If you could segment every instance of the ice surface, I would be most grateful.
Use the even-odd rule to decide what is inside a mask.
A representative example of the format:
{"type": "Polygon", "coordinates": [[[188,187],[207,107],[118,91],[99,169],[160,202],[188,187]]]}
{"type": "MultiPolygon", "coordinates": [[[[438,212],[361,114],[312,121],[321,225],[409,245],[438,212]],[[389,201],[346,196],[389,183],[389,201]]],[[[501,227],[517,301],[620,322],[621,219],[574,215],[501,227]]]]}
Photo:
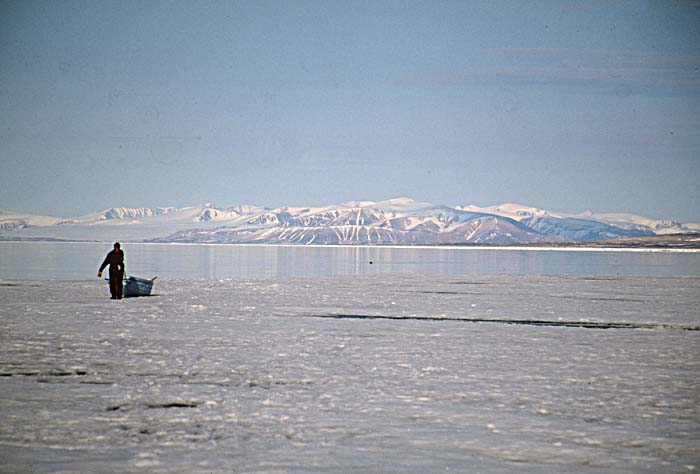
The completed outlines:
{"type": "Polygon", "coordinates": [[[158,279],[153,296],[112,302],[102,281],[0,281],[0,472],[367,473],[485,472],[586,473],[691,472],[700,468],[700,278],[384,274],[304,278],[158,279]]]}

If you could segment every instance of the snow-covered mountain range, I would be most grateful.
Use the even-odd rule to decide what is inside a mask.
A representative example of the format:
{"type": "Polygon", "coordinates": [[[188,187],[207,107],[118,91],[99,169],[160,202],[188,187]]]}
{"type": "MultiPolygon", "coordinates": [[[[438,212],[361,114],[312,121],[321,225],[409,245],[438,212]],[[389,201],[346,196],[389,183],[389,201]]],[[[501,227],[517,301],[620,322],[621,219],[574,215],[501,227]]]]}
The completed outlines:
{"type": "Polygon", "coordinates": [[[170,207],[148,208],[113,208],[97,213],[70,219],[24,215],[0,211],[0,239],[116,240],[133,241],[199,243],[290,244],[502,244],[591,242],[621,237],[639,237],[665,234],[700,233],[700,224],[685,224],[667,220],[657,220],[628,214],[593,214],[568,215],[515,204],[505,204],[487,207],[467,206],[448,206],[417,202],[406,197],[379,202],[354,202],[311,208],[289,207],[270,209],[253,206],[237,206],[218,208],[211,204],[181,208],[170,207]]]}

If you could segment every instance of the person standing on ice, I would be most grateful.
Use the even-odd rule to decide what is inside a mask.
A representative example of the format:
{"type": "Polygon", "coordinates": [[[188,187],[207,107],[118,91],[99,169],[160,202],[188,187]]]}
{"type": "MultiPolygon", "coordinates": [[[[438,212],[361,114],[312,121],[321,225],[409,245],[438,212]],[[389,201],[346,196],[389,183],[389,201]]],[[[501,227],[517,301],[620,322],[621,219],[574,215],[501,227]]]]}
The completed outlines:
{"type": "Polygon", "coordinates": [[[107,265],[109,265],[109,276],[111,299],[122,299],[123,295],[123,278],[125,274],[124,253],[120,248],[120,243],[116,242],[114,245],[114,249],[107,254],[98,271],[98,278],[102,277],[102,272],[107,265]]]}

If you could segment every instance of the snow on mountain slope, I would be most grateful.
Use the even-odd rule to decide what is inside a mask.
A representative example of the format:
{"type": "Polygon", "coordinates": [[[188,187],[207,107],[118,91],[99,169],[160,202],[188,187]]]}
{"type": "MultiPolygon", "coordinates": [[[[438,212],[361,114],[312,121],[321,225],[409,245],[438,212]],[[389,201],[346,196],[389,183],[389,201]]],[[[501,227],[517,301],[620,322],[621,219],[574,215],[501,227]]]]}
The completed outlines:
{"type": "Polygon", "coordinates": [[[408,230],[399,230],[380,227],[348,225],[313,227],[275,227],[259,229],[219,228],[211,230],[195,229],[180,232],[161,239],[154,239],[153,242],[214,243],[281,244],[287,243],[296,244],[343,244],[347,245],[366,244],[449,244],[484,243],[505,244],[554,241],[534,232],[523,232],[507,224],[493,222],[497,218],[488,218],[482,221],[478,220],[447,232],[436,232],[423,228],[408,230]]]}
{"type": "Polygon", "coordinates": [[[351,202],[336,206],[316,208],[284,208],[262,212],[249,218],[244,225],[230,225],[213,229],[188,229],[153,241],[216,243],[262,243],[273,244],[286,243],[309,244],[422,244],[475,243],[511,243],[557,241],[562,239],[551,239],[532,230],[512,219],[493,215],[464,211],[403,198],[380,202],[351,202]]]}
{"type": "Polygon", "coordinates": [[[379,202],[359,201],[316,207],[283,207],[275,209],[264,209],[253,206],[237,206],[218,208],[211,204],[179,208],[170,207],[148,208],[114,208],[73,219],[64,219],[0,212],[0,235],[5,239],[119,240],[129,241],[255,243],[340,244],[460,244],[483,243],[507,244],[549,242],[584,242],[621,237],[635,237],[676,232],[700,231],[700,224],[687,224],[649,219],[633,215],[588,213],[577,216],[551,212],[533,207],[510,203],[485,207],[471,205],[451,207],[416,201],[408,198],[398,198],[379,202]]]}
{"type": "Polygon", "coordinates": [[[176,210],[175,208],[135,208],[115,207],[95,213],[82,216],[76,219],[73,219],[71,223],[78,224],[95,224],[104,223],[109,221],[122,220],[138,220],[167,214],[176,210]]]}
{"type": "Polygon", "coordinates": [[[83,216],[66,222],[73,224],[99,225],[105,224],[120,225],[126,222],[130,224],[154,224],[196,222],[220,222],[236,220],[245,212],[251,212],[254,208],[250,206],[233,207],[225,209],[219,209],[209,203],[204,205],[180,208],[171,207],[145,208],[112,208],[96,213],[83,216]]]}
{"type": "Polygon", "coordinates": [[[655,235],[651,230],[627,229],[621,227],[590,220],[569,218],[556,218],[549,216],[533,216],[522,220],[521,222],[536,231],[549,236],[558,236],[568,241],[581,242],[589,242],[616,238],[621,237],[634,237],[638,236],[655,235]]]}
{"type": "MultiPolygon", "coordinates": [[[[561,219],[574,219],[582,221],[594,221],[631,231],[650,232],[657,234],[687,233],[700,232],[700,223],[682,223],[670,220],[653,219],[632,214],[616,213],[594,213],[589,211],[579,214],[572,214],[556,213],[518,204],[507,203],[481,208],[473,205],[467,206],[457,206],[458,209],[471,210],[475,212],[483,212],[512,218],[519,221],[536,217],[545,217],[561,219]]],[[[639,235],[650,235],[648,234],[635,234],[639,235]]]]}
{"type": "Polygon", "coordinates": [[[541,217],[548,216],[557,218],[564,217],[558,214],[532,207],[513,203],[504,203],[504,204],[489,206],[482,208],[474,205],[462,206],[457,206],[456,208],[468,211],[485,213],[497,215],[520,221],[527,218],[534,217],[541,217]]]}
{"type": "Polygon", "coordinates": [[[236,206],[223,209],[217,208],[210,204],[203,205],[180,208],[113,208],[75,218],[65,219],[35,217],[30,220],[23,216],[21,220],[15,219],[2,221],[2,216],[8,216],[12,213],[0,214],[0,237],[5,239],[60,240],[114,240],[137,241],[161,237],[181,230],[201,227],[208,228],[217,225],[230,224],[246,220],[251,214],[260,211],[254,206],[236,206]]]}
{"type": "Polygon", "coordinates": [[[66,219],[48,216],[40,216],[28,214],[23,214],[7,211],[0,211],[0,231],[6,231],[24,228],[30,226],[53,226],[65,222],[66,219]]]}
{"type": "Polygon", "coordinates": [[[685,224],[669,220],[651,219],[630,214],[602,214],[587,212],[580,214],[572,214],[556,213],[518,204],[507,203],[481,208],[473,205],[467,206],[456,206],[460,209],[489,213],[514,219],[523,223],[535,230],[550,236],[559,236],[567,240],[579,242],[593,241],[621,237],[635,237],[649,235],[700,232],[700,224],[685,224]]]}
{"type": "Polygon", "coordinates": [[[696,223],[682,223],[671,220],[665,220],[649,218],[632,214],[616,213],[594,213],[589,211],[575,216],[575,217],[607,223],[627,229],[650,230],[659,235],[666,234],[685,233],[700,232],[700,224],[696,223]]]}

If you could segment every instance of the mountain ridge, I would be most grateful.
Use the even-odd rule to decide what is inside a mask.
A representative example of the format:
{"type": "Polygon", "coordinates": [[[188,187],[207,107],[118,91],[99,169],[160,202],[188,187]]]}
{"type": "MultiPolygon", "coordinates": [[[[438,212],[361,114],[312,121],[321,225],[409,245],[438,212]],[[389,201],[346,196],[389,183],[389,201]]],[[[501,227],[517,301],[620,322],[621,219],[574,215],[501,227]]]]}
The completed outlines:
{"type": "Polygon", "coordinates": [[[686,224],[670,220],[651,219],[630,214],[597,213],[569,214],[552,212],[534,207],[511,203],[482,207],[471,205],[450,206],[416,201],[410,198],[402,197],[381,201],[350,201],[340,204],[315,207],[281,207],[274,209],[243,205],[220,208],[210,203],[196,206],[143,208],[116,207],[74,218],[65,219],[0,211],[0,236],[4,239],[60,239],[75,240],[77,236],[100,239],[107,235],[114,235],[123,240],[153,242],[271,244],[319,244],[323,245],[408,244],[552,244],[593,242],[621,238],[641,238],[665,234],[700,233],[700,224],[686,224]]]}

